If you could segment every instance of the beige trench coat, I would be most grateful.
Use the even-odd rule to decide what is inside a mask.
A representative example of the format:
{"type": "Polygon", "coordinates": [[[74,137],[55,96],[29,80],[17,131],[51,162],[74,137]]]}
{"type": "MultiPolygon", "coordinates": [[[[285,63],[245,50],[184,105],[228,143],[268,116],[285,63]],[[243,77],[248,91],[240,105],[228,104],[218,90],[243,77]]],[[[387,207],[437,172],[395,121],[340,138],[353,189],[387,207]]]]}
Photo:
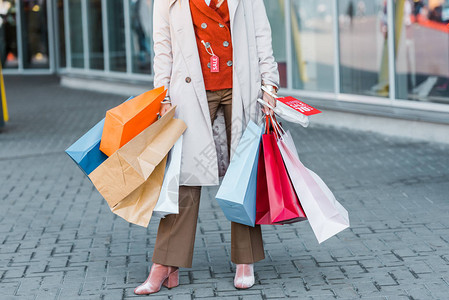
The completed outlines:
{"type": "MultiPolygon", "coordinates": [[[[153,36],[155,57],[154,62],[154,87],[165,86],[173,104],[177,106],[176,115],[187,124],[187,129],[184,134],[180,180],[180,185],[200,186],[219,185],[217,158],[205,88],[190,10],[189,0],[154,0],[153,36]]],[[[231,158],[249,120],[257,121],[261,114],[261,109],[256,99],[261,95],[261,83],[278,86],[279,76],[276,63],[273,56],[272,49],[271,30],[264,6],[263,0],[228,0],[230,16],[233,51],[233,81],[231,158]]]]}

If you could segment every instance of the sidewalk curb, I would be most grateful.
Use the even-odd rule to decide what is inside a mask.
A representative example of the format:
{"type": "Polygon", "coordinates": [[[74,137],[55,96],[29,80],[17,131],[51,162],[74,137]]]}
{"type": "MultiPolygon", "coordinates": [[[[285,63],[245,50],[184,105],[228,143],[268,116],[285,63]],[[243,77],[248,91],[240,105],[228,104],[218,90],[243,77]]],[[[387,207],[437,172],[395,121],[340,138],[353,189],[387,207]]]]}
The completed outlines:
{"type": "Polygon", "coordinates": [[[317,115],[310,117],[311,126],[319,125],[360,131],[371,132],[393,137],[406,138],[421,141],[449,144],[449,125],[429,122],[386,117],[362,114],[349,113],[345,112],[329,110],[323,110],[322,114],[317,115]]]}

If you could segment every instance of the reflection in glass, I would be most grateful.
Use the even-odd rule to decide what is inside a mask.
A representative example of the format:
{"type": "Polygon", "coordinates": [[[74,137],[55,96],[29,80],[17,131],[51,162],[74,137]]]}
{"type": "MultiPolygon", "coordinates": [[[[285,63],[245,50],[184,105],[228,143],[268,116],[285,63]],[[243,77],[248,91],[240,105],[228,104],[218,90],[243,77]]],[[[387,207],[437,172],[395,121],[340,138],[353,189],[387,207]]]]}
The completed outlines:
{"type": "Polygon", "coordinates": [[[286,43],[285,24],[285,17],[284,10],[285,0],[276,1],[270,0],[264,0],[264,2],[271,27],[272,31],[272,36],[273,52],[278,66],[280,77],[280,83],[281,87],[287,87],[287,58],[285,47],[286,43]]]}
{"type": "Polygon", "coordinates": [[[23,68],[49,68],[48,47],[47,12],[47,1],[43,0],[36,0],[34,1],[20,1],[21,9],[21,22],[22,30],[21,30],[23,45],[23,68]]]}
{"type": "Polygon", "coordinates": [[[56,4],[57,6],[57,18],[58,26],[57,30],[59,42],[57,49],[58,53],[57,54],[59,57],[59,66],[63,68],[66,67],[66,55],[65,34],[64,13],[64,1],[62,0],[58,0],[56,4]]]}
{"type": "Polygon", "coordinates": [[[397,48],[396,68],[397,98],[404,99],[449,103],[449,1],[432,1],[428,2],[420,1],[396,0],[396,16],[395,25],[397,34],[396,38],[397,48]]]}
{"type": "Polygon", "coordinates": [[[383,0],[339,0],[338,4],[340,47],[340,56],[341,92],[346,93],[386,97],[389,95],[388,62],[387,21],[387,1],[383,0]]]}
{"type": "Polygon", "coordinates": [[[90,69],[104,69],[104,54],[103,45],[102,22],[102,9],[101,0],[88,0],[88,5],[87,9],[88,19],[89,58],[90,62],[90,69]]]}
{"type": "Polygon", "coordinates": [[[333,19],[332,0],[319,0],[315,1],[299,0],[292,0],[291,9],[291,19],[293,67],[293,87],[300,89],[318,91],[325,91],[329,92],[334,91],[334,75],[333,71],[334,59],[334,52],[333,19]]]}
{"type": "Polygon", "coordinates": [[[152,41],[151,37],[152,27],[152,0],[129,0],[130,8],[131,35],[132,67],[132,72],[149,74],[151,73],[152,41]]]}
{"type": "Polygon", "coordinates": [[[16,5],[14,0],[10,0],[6,1],[0,1],[0,61],[3,68],[18,68],[18,59],[17,40],[16,29],[17,31],[16,16],[16,5]]]}
{"type": "Polygon", "coordinates": [[[84,66],[83,38],[82,21],[82,13],[81,0],[69,0],[69,11],[70,33],[70,37],[71,59],[71,66],[74,68],[83,68],[84,66]]]}
{"type": "Polygon", "coordinates": [[[113,71],[117,71],[126,72],[126,52],[125,31],[123,2],[128,0],[107,0],[108,25],[109,39],[109,43],[110,69],[113,71]]]}

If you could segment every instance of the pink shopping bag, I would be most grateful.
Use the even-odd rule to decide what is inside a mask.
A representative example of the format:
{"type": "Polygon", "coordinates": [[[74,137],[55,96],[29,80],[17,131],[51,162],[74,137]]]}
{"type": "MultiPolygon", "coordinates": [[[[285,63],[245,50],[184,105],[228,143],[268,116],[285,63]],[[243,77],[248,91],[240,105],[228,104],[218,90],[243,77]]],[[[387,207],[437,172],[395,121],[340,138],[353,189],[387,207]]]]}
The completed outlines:
{"type": "Polygon", "coordinates": [[[289,132],[285,132],[278,141],[278,145],[287,170],[306,216],[319,243],[320,243],[335,235],[350,226],[349,218],[347,210],[336,200],[334,195],[320,177],[312,171],[305,167],[300,160],[297,153],[296,148],[289,132]]]}

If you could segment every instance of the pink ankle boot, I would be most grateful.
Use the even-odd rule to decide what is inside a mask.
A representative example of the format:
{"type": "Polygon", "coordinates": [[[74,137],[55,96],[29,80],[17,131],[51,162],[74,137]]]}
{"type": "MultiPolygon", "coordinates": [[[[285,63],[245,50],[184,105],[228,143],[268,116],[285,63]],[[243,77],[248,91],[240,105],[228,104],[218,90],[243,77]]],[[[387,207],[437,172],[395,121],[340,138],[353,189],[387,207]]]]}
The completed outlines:
{"type": "Polygon", "coordinates": [[[236,274],[234,280],[234,286],[239,289],[247,289],[253,286],[255,281],[254,276],[254,269],[253,264],[237,264],[236,267],[236,274]]]}
{"type": "Polygon", "coordinates": [[[179,285],[179,271],[178,267],[173,267],[161,265],[154,262],[151,268],[150,273],[146,281],[135,289],[133,293],[140,295],[150,294],[158,292],[161,288],[163,284],[165,286],[170,289],[179,285]]]}

